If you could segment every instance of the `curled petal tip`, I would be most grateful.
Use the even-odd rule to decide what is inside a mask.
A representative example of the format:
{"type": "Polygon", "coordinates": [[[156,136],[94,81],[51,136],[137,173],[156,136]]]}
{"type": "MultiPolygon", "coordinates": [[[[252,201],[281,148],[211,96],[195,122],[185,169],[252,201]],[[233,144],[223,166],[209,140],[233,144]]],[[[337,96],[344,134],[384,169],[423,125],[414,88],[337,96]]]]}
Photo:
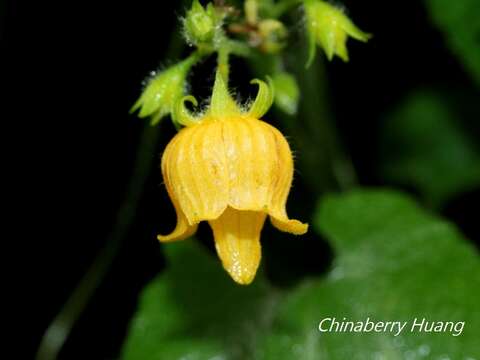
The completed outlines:
{"type": "Polygon", "coordinates": [[[197,225],[192,226],[188,226],[186,223],[182,222],[176,225],[178,226],[169,234],[165,235],[160,235],[162,234],[157,235],[157,239],[161,242],[170,242],[183,240],[189,237],[195,233],[197,229],[197,225]]]}
{"type": "Polygon", "coordinates": [[[308,230],[309,225],[301,222],[298,220],[271,216],[270,219],[273,226],[282,231],[290,233],[296,235],[301,235],[305,234],[308,230]]]}

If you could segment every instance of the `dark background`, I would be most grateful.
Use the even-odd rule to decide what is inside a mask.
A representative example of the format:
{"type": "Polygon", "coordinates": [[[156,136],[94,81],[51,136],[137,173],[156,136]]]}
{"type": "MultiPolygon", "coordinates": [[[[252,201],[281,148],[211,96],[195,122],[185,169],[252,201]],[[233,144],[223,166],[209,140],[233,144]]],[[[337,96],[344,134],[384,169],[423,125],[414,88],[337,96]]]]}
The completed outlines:
{"type": "MultiPolygon", "coordinates": [[[[23,218],[14,238],[20,248],[18,261],[27,272],[19,277],[26,302],[22,310],[23,330],[20,334],[26,358],[32,357],[43,332],[93,260],[109,234],[132,172],[135,154],[144,121],[128,114],[128,110],[139,95],[143,78],[160,64],[169,64],[164,56],[170,35],[182,11],[174,1],[138,1],[122,1],[8,2],[3,4],[2,23],[2,70],[7,80],[7,102],[3,105],[9,114],[3,120],[16,128],[11,154],[20,155],[14,162],[14,179],[20,186],[18,214],[23,218]]],[[[384,185],[378,174],[378,134],[380,117],[412,89],[425,86],[455,93],[457,89],[474,89],[474,84],[445,46],[441,34],[433,30],[421,1],[404,1],[400,3],[350,0],[344,2],[359,27],[376,35],[367,45],[349,42],[350,64],[336,60],[327,65],[333,110],[343,142],[351,155],[362,185],[384,185]]],[[[64,359],[108,359],[117,357],[141,288],[164,267],[164,262],[155,235],[173,228],[174,214],[161,183],[160,171],[157,166],[148,179],[135,222],[103,283],[73,331],[61,354],[64,359]]],[[[456,197],[442,210],[443,214],[455,221],[469,237],[479,242],[473,211],[479,200],[478,191],[456,197]]],[[[321,271],[328,266],[328,248],[324,264],[315,266],[310,254],[315,245],[313,239],[301,248],[280,242],[277,247],[270,245],[274,257],[294,253],[298,267],[296,278],[321,271]]],[[[170,122],[166,120],[161,127],[161,139],[152,156],[159,164],[160,153],[175,131],[170,122]]],[[[299,181],[295,196],[308,200],[308,192],[299,181]]],[[[279,286],[290,283],[292,279],[278,279],[279,286]]],[[[208,229],[203,227],[200,232],[208,239],[208,229]]],[[[237,74],[242,80],[249,77],[237,74]]]]}

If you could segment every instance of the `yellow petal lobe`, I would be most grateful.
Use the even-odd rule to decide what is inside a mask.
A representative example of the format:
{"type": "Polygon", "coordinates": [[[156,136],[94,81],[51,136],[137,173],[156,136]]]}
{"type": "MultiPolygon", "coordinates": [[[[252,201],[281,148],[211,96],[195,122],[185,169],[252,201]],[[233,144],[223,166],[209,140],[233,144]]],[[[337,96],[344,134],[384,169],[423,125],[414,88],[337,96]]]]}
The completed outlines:
{"type": "Polygon", "coordinates": [[[253,211],[241,211],[228,207],[225,211],[217,220],[208,221],[213,231],[216,249],[224,268],[237,283],[244,285],[250,284],[254,278],[260,262],[261,256],[260,234],[266,217],[265,213],[253,211]]]}
{"type": "Polygon", "coordinates": [[[292,182],[294,170],[293,165],[293,157],[289,145],[285,138],[276,128],[269,126],[275,140],[276,167],[275,172],[275,179],[272,187],[270,191],[271,196],[270,201],[268,206],[270,219],[273,226],[282,231],[291,233],[296,235],[300,235],[306,233],[308,229],[308,225],[297,220],[289,219],[286,210],[286,205],[292,182]]]}
{"type": "Polygon", "coordinates": [[[275,175],[276,164],[275,155],[275,142],[272,134],[268,131],[267,126],[264,122],[249,117],[233,119],[223,122],[223,132],[228,178],[229,198],[227,204],[238,210],[266,211],[271,190],[272,180],[275,175]]]}
{"type": "Polygon", "coordinates": [[[161,168],[165,179],[169,178],[171,186],[171,197],[176,199],[189,225],[193,226],[203,220],[208,220],[218,218],[226,208],[228,199],[228,184],[222,128],[218,122],[212,121],[205,121],[200,124],[184,128],[174,137],[175,141],[168,145],[162,160],[165,165],[161,168]]]}
{"type": "Polygon", "coordinates": [[[172,152],[171,150],[175,145],[179,138],[174,138],[168,146],[163,155],[162,160],[162,170],[165,186],[167,190],[169,196],[174,206],[176,212],[177,218],[177,224],[174,230],[170,234],[166,235],[158,235],[157,239],[162,242],[169,242],[173,241],[182,240],[190,236],[195,233],[198,226],[196,225],[190,226],[184,214],[179,205],[178,201],[174,195],[170,177],[168,172],[165,169],[170,159],[172,152]]]}

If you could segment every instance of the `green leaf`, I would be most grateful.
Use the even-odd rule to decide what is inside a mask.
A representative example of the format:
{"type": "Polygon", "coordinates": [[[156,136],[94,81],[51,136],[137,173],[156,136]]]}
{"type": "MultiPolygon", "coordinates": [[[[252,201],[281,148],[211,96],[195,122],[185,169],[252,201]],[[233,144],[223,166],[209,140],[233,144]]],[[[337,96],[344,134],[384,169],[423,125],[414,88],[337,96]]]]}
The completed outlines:
{"type": "Polygon", "coordinates": [[[480,355],[478,340],[480,321],[478,302],[480,295],[480,261],[475,249],[449,224],[425,212],[406,196],[392,191],[359,190],[345,195],[330,195],[321,202],[314,226],[331,241],[336,254],[332,270],[324,278],[308,280],[289,291],[282,292],[269,287],[260,276],[251,287],[236,286],[224,273],[218,260],[190,240],[166,246],[171,262],[168,270],[153,281],[143,293],[138,313],[133,321],[123,355],[124,359],[256,359],[262,360],[319,359],[335,360],[352,359],[478,359],[480,355]],[[461,335],[404,331],[396,337],[391,333],[319,333],[319,321],[327,317],[360,321],[408,321],[410,325],[415,318],[431,321],[466,321],[461,335]]]}
{"type": "Polygon", "coordinates": [[[477,0],[425,0],[428,9],[433,23],[443,31],[447,44],[455,55],[461,60],[465,67],[472,75],[479,85],[480,83],[480,2],[477,0]]]}
{"type": "Polygon", "coordinates": [[[158,359],[186,359],[191,360],[224,359],[227,355],[232,358],[245,359],[246,354],[251,353],[260,334],[268,321],[270,314],[264,310],[276,303],[277,293],[268,287],[260,274],[251,286],[237,286],[223,269],[218,258],[210,254],[192,239],[164,246],[169,262],[168,271],[154,279],[145,289],[140,300],[139,310],[132,323],[129,336],[123,350],[123,359],[153,360],[158,359]]]}
{"type": "Polygon", "coordinates": [[[480,356],[480,348],[477,340],[480,329],[480,313],[477,308],[480,294],[480,261],[475,251],[450,224],[441,221],[419,208],[408,197],[392,191],[371,191],[363,190],[344,195],[329,196],[322,203],[316,217],[316,226],[332,243],[337,256],[329,276],[322,281],[314,281],[307,283],[289,296],[278,310],[279,316],[272,325],[273,330],[266,339],[264,359],[421,359],[423,354],[429,359],[451,358],[458,359],[474,358],[480,356]],[[316,330],[319,320],[326,317],[345,318],[351,321],[363,321],[368,317],[375,321],[408,321],[410,325],[415,318],[425,318],[432,321],[466,321],[464,332],[456,338],[449,333],[424,333],[404,331],[397,338],[390,333],[320,333],[316,330]]]}
{"type": "Polygon", "coordinates": [[[459,193],[471,190],[480,185],[480,156],[472,141],[462,129],[460,125],[462,119],[448,104],[448,99],[428,91],[417,91],[409,96],[399,107],[386,117],[384,132],[382,138],[383,142],[381,152],[382,156],[383,170],[386,179],[394,183],[413,187],[419,191],[427,202],[437,207],[448,201],[451,197],[459,193]]]}
{"type": "Polygon", "coordinates": [[[275,92],[275,105],[281,110],[287,114],[291,115],[295,115],[297,112],[300,95],[300,91],[295,77],[291,74],[284,71],[280,71],[282,72],[277,72],[272,75],[272,79],[274,84],[275,92]]]}

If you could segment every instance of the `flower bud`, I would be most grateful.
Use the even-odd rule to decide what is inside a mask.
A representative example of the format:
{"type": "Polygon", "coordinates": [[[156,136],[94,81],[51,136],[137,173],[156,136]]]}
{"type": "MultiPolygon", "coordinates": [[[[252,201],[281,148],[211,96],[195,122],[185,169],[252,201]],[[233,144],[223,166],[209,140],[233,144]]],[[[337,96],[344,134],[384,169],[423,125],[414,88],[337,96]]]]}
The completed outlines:
{"type": "Polygon", "coordinates": [[[275,90],[275,97],[274,101],[276,106],[284,112],[290,115],[294,115],[297,111],[300,92],[296,80],[294,76],[286,72],[279,72],[274,74],[273,74],[272,78],[275,90]]]}
{"type": "Polygon", "coordinates": [[[141,118],[150,117],[152,125],[157,123],[165,116],[172,112],[175,102],[183,96],[187,74],[191,67],[196,61],[196,57],[192,56],[175,65],[151,77],[148,81],[140,97],[133,106],[130,111],[132,113],[140,109],[138,116],[141,118]]]}
{"type": "Polygon", "coordinates": [[[280,21],[272,19],[266,19],[259,22],[258,27],[258,31],[263,41],[261,46],[261,50],[267,53],[273,54],[277,53],[282,50],[285,45],[285,40],[288,34],[287,30],[283,24],[280,21]]]}
{"type": "Polygon", "coordinates": [[[352,21],[347,17],[341,9],[321,0],[304,0],[305,9],[307,20],[307,29],[310,40],[309,58],[306,65],[310,65],[314,58],[315,52],[315,42],[323,48],[329,60],[335,55],[339,56],[346,63],[349,59],[346,44],[348,36],[360,41],[365,42],[372,36],[364,32],[354,25],[352,21]]]}
{"type": "Polygon", "coordinates": [[[198,0],[193,0],[191,9],[188,11],[184,20],[184,27],[185,35],[188,41],[194,44],[208,42],[212,41],[215,34],[217,19],[213,5],[210,3],[205,10],[198,0]]]}

